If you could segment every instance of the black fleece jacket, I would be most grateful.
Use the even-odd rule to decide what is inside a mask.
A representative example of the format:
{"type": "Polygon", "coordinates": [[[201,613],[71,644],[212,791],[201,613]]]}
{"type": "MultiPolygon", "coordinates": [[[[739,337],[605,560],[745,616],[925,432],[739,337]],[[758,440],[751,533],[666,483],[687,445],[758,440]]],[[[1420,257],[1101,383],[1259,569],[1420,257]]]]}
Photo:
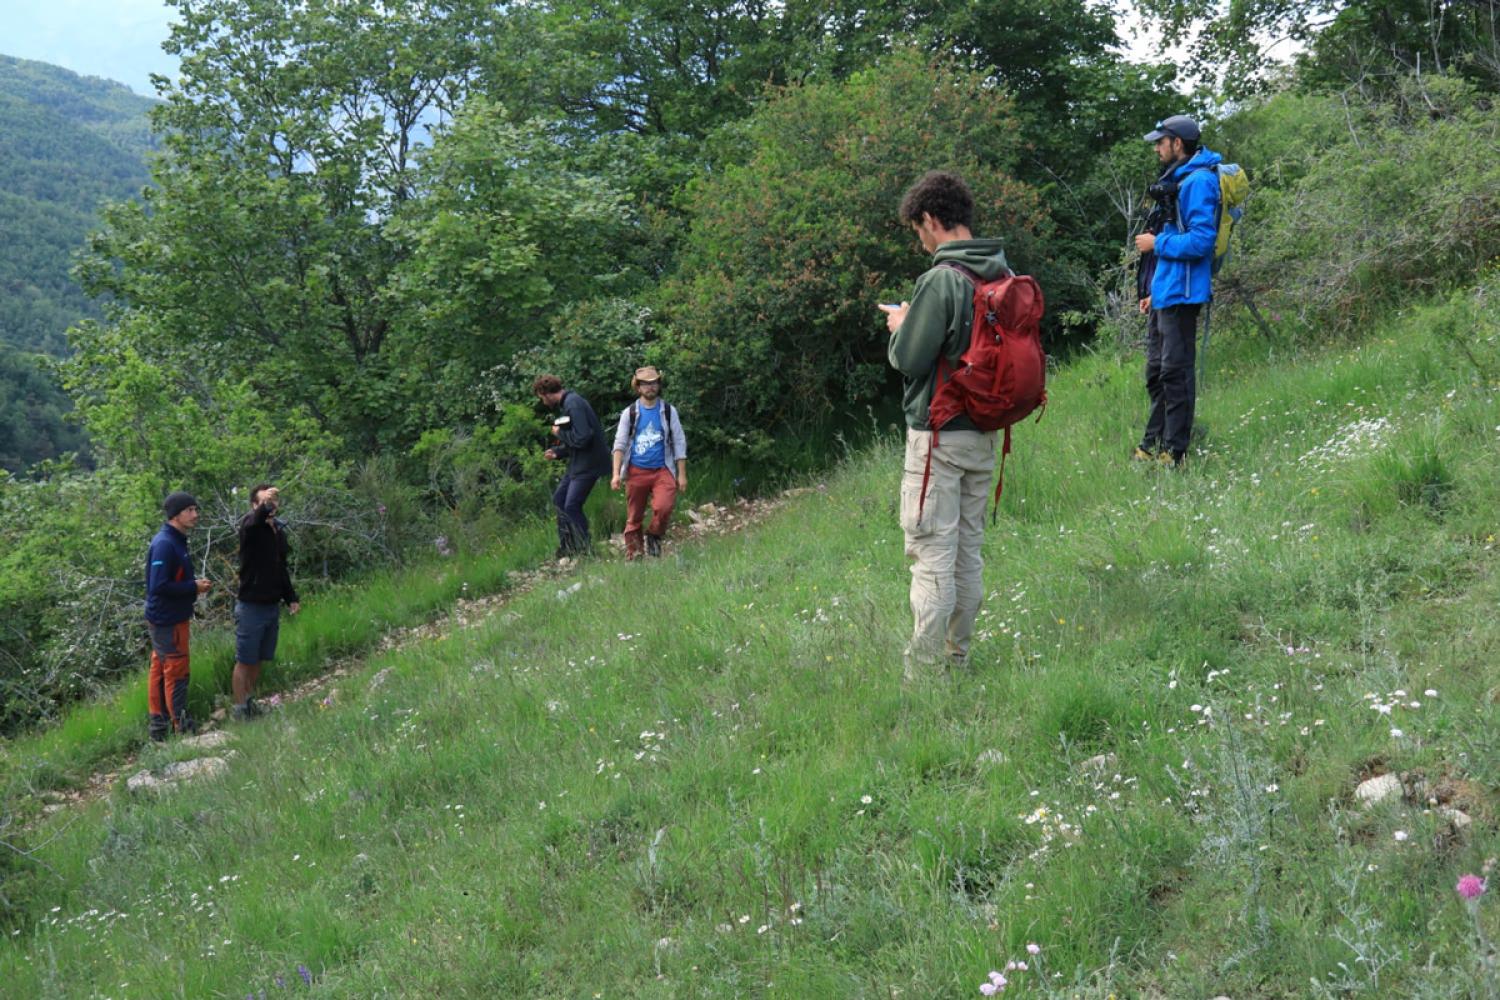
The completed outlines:
{"type": "Polygon", "coordinates": [[[560,444],[552,446],[558,457],[568,459],[567,474],[572,475],[609,476],[613,469],[610,454],[599,418],[587,400],[576,392],[566,389],[560,404],[561,415],[569,418],[565,424],[553,426],[560,444]]]}
{"type": "Polygon", "coordinates": [[[273,516],[273,507],[269,504],[261,504],[239,522],[239,579],[238,600],[258,604],[295,603],[299,600],[289,574],[288,564],[289,546],[284,523],[273,516]]]}

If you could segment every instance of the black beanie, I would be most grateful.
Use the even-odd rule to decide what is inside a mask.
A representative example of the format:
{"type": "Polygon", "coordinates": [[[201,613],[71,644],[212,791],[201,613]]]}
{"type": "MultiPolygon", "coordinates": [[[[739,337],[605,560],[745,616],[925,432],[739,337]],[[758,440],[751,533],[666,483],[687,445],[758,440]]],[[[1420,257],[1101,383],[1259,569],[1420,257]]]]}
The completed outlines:
{"type": "Polygon", "coordinates": [[[173,519],[185,509],[198,506],[198,501],[189,493],[182,491],[176,491],[166,496],[163,507],[167,521],[173,519]]]}

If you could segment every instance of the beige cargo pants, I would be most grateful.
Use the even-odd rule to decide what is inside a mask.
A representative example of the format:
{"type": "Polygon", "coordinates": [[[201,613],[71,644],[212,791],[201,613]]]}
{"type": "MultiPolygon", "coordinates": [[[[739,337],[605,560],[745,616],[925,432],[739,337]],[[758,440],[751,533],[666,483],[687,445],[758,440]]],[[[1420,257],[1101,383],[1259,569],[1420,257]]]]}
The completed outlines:
{"type": "Polygon", "coordinates": [[[996,432],[941,431],[937,447],[931,450],[931,473],[920,521],[918,514],[931,431],[908,430],[901,490],[900,520],[905,536],[905,552],[912,561],[910,598],[915,628],[905,651],[905,677],[913,681],[940,671],[947,662],[962,662],[966,659],[983,595],[982,549],[985,509],[990,496],[996,457],[996,432]]]}

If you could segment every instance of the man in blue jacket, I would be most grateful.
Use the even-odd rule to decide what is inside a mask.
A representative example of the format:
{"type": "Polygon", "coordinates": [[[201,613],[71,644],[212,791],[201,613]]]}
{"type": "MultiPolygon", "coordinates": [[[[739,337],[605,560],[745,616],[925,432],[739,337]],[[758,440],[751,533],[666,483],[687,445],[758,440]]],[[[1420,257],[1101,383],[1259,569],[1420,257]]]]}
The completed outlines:
{"type": "Polygon", "coordinates": [[[152,649],[148,679],[149,736],[154,741],[164,741],[170,727],[183,735],[197,730],[187,710],[189,679],[189,627],[196,598],[210,589],[210,581],[195,578],[186,537],[199,521],[199,506],[194,496],[181,491],[170,494],[163,503],[166,521],[151,542],[147,558],[145,612],[152,649]]]}
{"type": "Polygon", "coordinates": [[[544,406],[560,413],[553,421],[552,429],[557,441],[544,452],[548,460],[567,460],[566,471],[552,498],[556,509],[559,543],[557,558],[567,558],[587,552],[591,545],[590,529],[584,510],[584,505],[597,480],[611,473],[611,458],[599,418],[587,400],[576,392],[565,389],[557,375],[545,374],[535,378],[532,389],[544,406]]]}
{"type": "Polygon", "coordinates": [[[1192,117],[1174,116],[1162,121],[1143,138],[1153,143],[1164,170],[1153,188],[1162,195],[1168,214],[1159,234],[1145,232],[1136,237],[1136,246],[1142,254],[1154,253],[1156,262],[1147,297],[1140,300],[1140,312],[1149,314],[1146,380],[1151,405],[1145,431],[1133,457],[1181,466],[1189,447],[1194,418],[1196,334],[1199,312],[1211,296],[1212,260],[1217,231],[1220,196],[1219,180],[1214,168],[1222,161],[1220,155],[1200,146],[1200,129],[1192,117]]]}

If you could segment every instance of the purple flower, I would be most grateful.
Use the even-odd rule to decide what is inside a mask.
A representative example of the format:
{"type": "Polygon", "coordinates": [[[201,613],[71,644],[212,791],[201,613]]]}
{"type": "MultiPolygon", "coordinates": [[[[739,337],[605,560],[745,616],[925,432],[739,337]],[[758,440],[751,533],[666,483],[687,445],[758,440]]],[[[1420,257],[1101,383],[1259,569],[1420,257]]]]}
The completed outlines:
{"type": "Polygon", "coordinates": [[[1467,900],[1476,899],[1486,891],[1486,881],[1473,874],[1466,874],[1460,878],[1455,887],[1458,894],[1467,900]]]}
{"type": "Polygon", "coordinates": [[[279,973],[274,976],[275,985],[280,989],[284,989],[286,984],[283,976],[279,973]]]}
{"type": "Polygon", "coordinates": [[[312,976],[306,965],[299,965],[297,970],[305,985],[311,986],[312,982],[312,976]]]}

